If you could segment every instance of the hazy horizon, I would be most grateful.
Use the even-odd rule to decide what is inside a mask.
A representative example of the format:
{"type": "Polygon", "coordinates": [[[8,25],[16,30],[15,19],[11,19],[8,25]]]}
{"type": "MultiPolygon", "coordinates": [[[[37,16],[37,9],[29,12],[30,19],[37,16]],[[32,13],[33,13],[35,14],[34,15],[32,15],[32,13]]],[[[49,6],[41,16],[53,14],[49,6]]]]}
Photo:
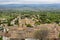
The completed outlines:
{"type": "Polygon", "coordinates": [[[60,0],[0,0],[0,4],[60,4],[60,0]]]}

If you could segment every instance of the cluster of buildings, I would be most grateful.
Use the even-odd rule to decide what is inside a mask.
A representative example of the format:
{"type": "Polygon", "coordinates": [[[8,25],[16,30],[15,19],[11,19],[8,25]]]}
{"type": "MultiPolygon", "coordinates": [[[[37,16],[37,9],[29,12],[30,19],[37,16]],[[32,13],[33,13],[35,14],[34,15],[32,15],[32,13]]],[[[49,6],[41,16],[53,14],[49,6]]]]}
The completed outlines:
{"type": "Polygon", "coordinates": [[[56,38],[56,39],[60,37],[58,37],[59,35],[60,30],[60,26],[56,25],[58,24],[43,24],[36,26],[34,25],[35,21],[31,19],[26,18],[22,19],[21,19],[19,15],[18,17],[14,19],[11,23],[14,25],[12,26],[8,26],[6,25],[2,28],[4,28],[3,31],[0,31],[0,36],[4,37],[1,39],[6,40],[38,40],[40,39],[35,39],[34,36],[34,32],[41,29],[41,28],[45,28],[44,27],[49,29],[49,34],[47,38],[53,39],[51,38],[56,38]],[[19,25],[15,25],[14,23],[16,19],[17,20],[18,18],[19,25]],[[30,24],[34,27],[31,28],[26,26],[26,24],[30,24]]]}

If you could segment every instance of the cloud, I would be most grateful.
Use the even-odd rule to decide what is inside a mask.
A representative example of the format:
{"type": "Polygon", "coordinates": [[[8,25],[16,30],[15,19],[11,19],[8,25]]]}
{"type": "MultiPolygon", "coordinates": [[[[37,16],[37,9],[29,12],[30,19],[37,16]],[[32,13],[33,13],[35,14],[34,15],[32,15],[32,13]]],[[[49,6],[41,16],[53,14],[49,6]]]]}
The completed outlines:
{"type": "Polygon", "coordinates": [[[0,0],[0,4],[43,4],[48,3],[46,4],[56,3],[60,3],[60,0],[0,0]]]}

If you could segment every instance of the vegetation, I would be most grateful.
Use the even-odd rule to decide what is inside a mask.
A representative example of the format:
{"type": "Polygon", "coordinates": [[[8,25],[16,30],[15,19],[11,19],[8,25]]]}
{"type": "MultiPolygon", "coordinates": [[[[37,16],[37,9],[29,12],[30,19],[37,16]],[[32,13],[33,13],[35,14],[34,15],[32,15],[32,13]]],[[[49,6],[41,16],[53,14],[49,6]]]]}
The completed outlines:
{"type": "Polygon", "coordinates": [[[18,18],[15,22],[16,25],[19,25],[18,18]]]}
{"type": "MultiPolygon", "coordinates": [[[[4,19],[5,18],[5,22],[1,22],[1,20],[0,20],[0,24],[2,24],[2,23],[8,23],[9,24],[11,20],[12,20],[17,17],[18,15],[21,15],[21,18],[25,18],[26,17],[31,19],[31,18],[37,19],[35,21],[38,20],[39,22],[36,22],[36,24],[41,24],[42,23],[42,24],[45,24],[45,23],[56,23],[59,24],[60,23],[60,11],[41,11],[41,10],[40,11],[18,11],[18,10],[6,10],[5,11],[3,10],[3,11],[0,11],[0,17],[1,19],[3,18],[4,19]],[[39,23],[40,22],[40,23],[39,23]]],[[[16,21],[17,22],[17,21],[16,21]]]]}
{"type": "Polygon", "coordinates": [[[60,37],[60,32],[59,34],[59,39],[60,37]]]}
{"type": "Polygon", "coordinates": [[[2,37],[0,35],[0,40],[2,40],[2,37]]]}
{"type": "Polygon", "coordinates": [[[40,25],[40,22],[38,21],[34,23],[36,24],[34,25],[40,25]]]}
{"type": "Polygon", "coordinates": [[[26,26],[31,28],[34,27],[30,24],[26,24],[26,26]]]}
{"type": "MultiPolygon", "coordinates": [[[[42,10],[38,11],[22,11],[10,10],[4,10],[6,11],[3,10],[1,11],[0,12],[0,24],[8,23],[7,24],[9,25],[7,26],[12,26],[11,23],[11,22],[13,19],[17,18],[18,15],[21,15],[21,19],[23,19],[27,17],[27,18],[32,19],[33,19],[34,22],[35,20],[35,25],[38,25],[48,23],[46,24],[51,23],[55,23],[59,25],[60,27],[60,11],[40,11],[42,10]]],[[[34,37],[35,38],[42,40],[45,40],[49,32],[48,30],[44,28],[45,29],[41,29],[35,32],[34,37]]],[[[30,24],[26,24],[26,26],[31,28],[34,27],[30,24]]],[[[18,18],[15,22],[16,25],[19,25],[18,20],[18,18]]],[[[0,38],[0,40],[2,40],[2,38],[0,38]]],[[[59,36],[60,38],[60,33],[59,36]]]]}

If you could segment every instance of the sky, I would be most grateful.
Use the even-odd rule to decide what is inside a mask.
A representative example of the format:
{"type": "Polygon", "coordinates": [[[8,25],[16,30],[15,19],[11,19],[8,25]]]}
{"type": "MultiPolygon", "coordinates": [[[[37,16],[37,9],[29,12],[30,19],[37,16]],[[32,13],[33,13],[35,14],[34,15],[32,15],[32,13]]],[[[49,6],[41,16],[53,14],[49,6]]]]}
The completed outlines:
{"type": "Polygon", "coordinates": [[[0,4],[55,4],[60,3],[60,0],[0,0],[0,4]]]}

